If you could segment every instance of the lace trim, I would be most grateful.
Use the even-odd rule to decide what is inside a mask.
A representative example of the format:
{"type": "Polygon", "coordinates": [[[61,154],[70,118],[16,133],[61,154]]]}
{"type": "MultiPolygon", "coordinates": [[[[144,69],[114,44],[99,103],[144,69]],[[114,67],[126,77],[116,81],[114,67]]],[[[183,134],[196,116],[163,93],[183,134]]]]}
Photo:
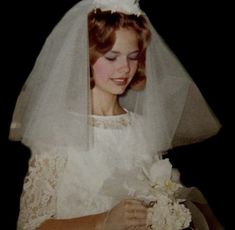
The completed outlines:
{"type": "Polygon", "coordinates": [[[23,190],[21,197],[20,210],[17,226],[19,230],[33,230],[37,228],[41,223],[50,218],[55,217],[56,213],[56,194],[58,183],[58,181],[61,177],[66,161],[66,157],[61,154],[49,153],[36,153],[34,152],[30,160],[29,165],[28,174],[25,179],[24,183],[23,190]]]}
{"type": "Polygon", "coordinates": [[[127,127],[131,125],[131,117],[129,112],[128,112],[125,114],[109,116],[104,116],[92,115],[90,118],[90,123],[92,127],[107,129],[121,129],[127,127]]]}

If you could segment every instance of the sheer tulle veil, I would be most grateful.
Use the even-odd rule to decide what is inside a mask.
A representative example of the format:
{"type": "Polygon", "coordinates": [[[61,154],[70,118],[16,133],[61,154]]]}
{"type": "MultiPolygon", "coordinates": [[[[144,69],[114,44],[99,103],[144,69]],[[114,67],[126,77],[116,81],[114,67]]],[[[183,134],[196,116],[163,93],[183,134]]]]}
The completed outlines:
{"type": "MultiPolygon", "coordinates": [[[[82,0],[66,13],[47,38],[43,47],[30,74],[21,91],[17,101],[10,129],[10,140],[21,140],[26,146],[55,146],[63,148],[69,145],[78,149],[88,149],[92,144],[93,129],[89,124],[89,116],[91,112],[90,93],[89,51],[87,21],[88,13],[96,7],[93,0],[82,0]]],[[[121,104],[126,109],[142,116],[144,134],[151,150],[156,151],[164,151],[176,146],[188,144],[204,140],[216,134],[220,128],[219,122],[204,99],[199,90],[185,69],[159,35],[144,12],[139,10],[147,19],[152,35],[146,57],[146,73],[147,79],[145,88],[141,91],[130,90],[120,98],[121,104]]],[[[138,1],[134,1],[135,7],[138,1]]]]}

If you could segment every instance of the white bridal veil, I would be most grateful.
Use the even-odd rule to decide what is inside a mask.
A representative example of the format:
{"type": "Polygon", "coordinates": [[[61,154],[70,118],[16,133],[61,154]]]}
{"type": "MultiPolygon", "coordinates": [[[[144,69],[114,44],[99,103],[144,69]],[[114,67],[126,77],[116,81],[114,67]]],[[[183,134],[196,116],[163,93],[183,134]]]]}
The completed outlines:
{"type": "MultiPolygon", "coordinates": [[[[37,145],[54,146],[60,147],[73,146],[79,149],[88,149],[92,142],[93,130],[89,124],[90,104],[90,85],[88,37],[87,20],[89,12],[95,8],[94,0],[83,0],[76,4],[72,9],[67,12],[48,37],[24,86],[18,98],[13,116],[9,137],[13,140],[20,140],[27,146],[37,145]]],[[[147,50],[146,63],[146,70],[147,82],[144,90],[140,91],[129,90],[120,100],[123,107],[142,116],[145,128],[144,132],[150,148],[155,151],[166,150],[175,146],[187,144],[203,140],[217,133],[221,126],[195,84],[184,68],[153,27],[144,12],[140,12],[147,18],[152,34],[151,42],[147,50]]]]}

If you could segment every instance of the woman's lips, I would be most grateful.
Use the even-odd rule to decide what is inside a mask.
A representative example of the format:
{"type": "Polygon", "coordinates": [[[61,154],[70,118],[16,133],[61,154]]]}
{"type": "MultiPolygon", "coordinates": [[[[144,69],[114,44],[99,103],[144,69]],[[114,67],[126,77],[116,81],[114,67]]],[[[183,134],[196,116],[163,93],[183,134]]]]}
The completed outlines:
{"type": "Polygon", "coordinates": [[[124,77],[126,78],[113,78],[111,79],[116,85],[121,86],[125,86],[127,84],[128,80],[128,78],[124,77]]]}

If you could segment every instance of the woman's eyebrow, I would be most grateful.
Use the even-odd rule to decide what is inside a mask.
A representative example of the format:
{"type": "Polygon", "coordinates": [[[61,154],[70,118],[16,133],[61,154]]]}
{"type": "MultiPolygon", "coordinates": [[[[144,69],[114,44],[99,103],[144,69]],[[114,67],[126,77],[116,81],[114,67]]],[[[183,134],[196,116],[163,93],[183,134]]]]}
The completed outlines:
{"type": "MultiPolygon", "coordinates": [[[[121,52],[113,50],[110,51],[106,53],[109,53],[120,54],[121,52]]],[[[135,51],[130,51],[132,52],[128,53],[128,55],[132,54],[137,53],[140,51],[138,50],[133,50],[135,51]]]]}

